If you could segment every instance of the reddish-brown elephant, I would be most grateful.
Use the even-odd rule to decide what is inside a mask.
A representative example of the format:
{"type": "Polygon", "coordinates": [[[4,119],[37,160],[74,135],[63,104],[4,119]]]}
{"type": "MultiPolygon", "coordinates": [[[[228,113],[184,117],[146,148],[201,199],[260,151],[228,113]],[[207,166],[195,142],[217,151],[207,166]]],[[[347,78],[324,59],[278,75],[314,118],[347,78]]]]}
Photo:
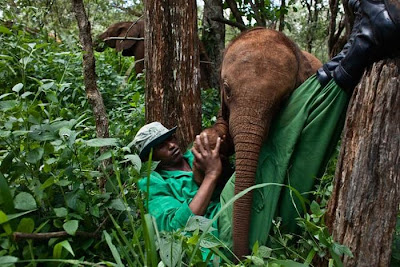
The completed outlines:
{"type": "Polygon", "coordinates": [[[101,40],[106,46],[117,49],[115,50],[122,53],[123,56],[135,56],[135,68],[136,74],[143,72],[144,66],[144,20],[140,20],[136,22],[125,21],[127,22],[118,22],[113,24],[105,31],[97,37],[97,40],[95,45],[96,51],[101,52],[105,50],[105,46],[101,45],[101,40]],[[111,37],[115,37],[122,38],[117,40],[111,37]],[[130,39],[123,39],[125,38],[132,38],[130,39]]]}
{"type": "MultiPolygon", "coordinates": [[[[225,51],[221,69],[221,95],[222,101],[221,106],[222,118],[229,123],[229,133],[221,133],[222,135],[231,136],[233,140],[236,156],[236,170],[235,193],[236,194],[255,184],[255,176],[260,148],[268,133],[270,124],[275,112],[279,107],[282,101],[297,87],[315,72],[322,65],[320,61],[310,54],[302,51],[287,37],[283,33],[262,28],[256,28],[243,33],[229,44],[225,51]]],[[[235,202],[233,210],[233,244],[235,254],[239,256],[249,255],[249,241],[248,237],[252,202],[252,193],[248,193],[240,199],[235,202]]]]}

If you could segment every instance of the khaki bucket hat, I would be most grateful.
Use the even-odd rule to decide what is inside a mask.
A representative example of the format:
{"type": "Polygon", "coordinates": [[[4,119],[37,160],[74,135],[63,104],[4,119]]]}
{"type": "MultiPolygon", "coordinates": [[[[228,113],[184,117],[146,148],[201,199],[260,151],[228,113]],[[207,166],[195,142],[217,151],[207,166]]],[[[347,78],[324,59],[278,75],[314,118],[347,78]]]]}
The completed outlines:
{"type": "Polygon", "coordinates": [[[173,127],[172,129],[168,129],[159,122],[153,122],[143,126],[137,133],[133,140],[133,145],[139,150],[139,156],[142,160],[149,153],[152,148],[160,144],[167,139],[173,134],[175,133],[177,126],[173,127]]]}

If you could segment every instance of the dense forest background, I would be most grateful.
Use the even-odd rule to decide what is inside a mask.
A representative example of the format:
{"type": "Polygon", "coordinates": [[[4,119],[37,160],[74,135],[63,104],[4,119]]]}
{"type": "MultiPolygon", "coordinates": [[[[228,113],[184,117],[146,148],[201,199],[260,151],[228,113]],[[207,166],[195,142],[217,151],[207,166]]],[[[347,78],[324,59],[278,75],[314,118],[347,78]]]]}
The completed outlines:
{"type": "MultiPolygon", "coordinates": [[[[217,265],[233,265],[233,257],[225,257],[223,244],[210,234],[206,218],[194,218],[185,229],[171,233],[158,233],[146,211],[146,198],[139,193],[136,186],[137,180],[153,168],[152,164],[142,165],[131,144],[134,135],[145,122],[145,74],[136,74],[134,70],[135,60],[109,48],[101,52],[95,52],[97,85],[103,99],[108,121],[109,138],[98,138],[93,110],[88,100],[82,73],[82,49],[79,39],[79,32],[71,1],[49,0],[2,0],[0,13],[0,266],[57,266],[61,265],[92,266],[159,266],[206,265],[213,262],[217,265]],[[205,260],[199,248],[210,252],[205,260]]],[[[255,26],[261,26],[283,31],[303,49],[316,55],[321,61],[325,61],[342,47],[352,21],[340,2],[316,0],[262,1],[231,0],[227,1],[197,1],[197,16],[198,34],[210,61],[215,63],[210,71],[208,86],[201,87],[201,127],[208,127],[215,122],[219,106],[219,91],[215,79],[223,47],[243,30],[255,26]],[[217,35],[212,31],[224,24],[224,33],[217,35]],[[209,13],[220,6],[223,17],[209,13]]],[[[285,266],[342,266],[341,256],[353,254],[349,248],[334,241],[329,232],[324,217],[328,200],[332,192],[332,184],[337,160],[335,156],[313,192],[315,201],[307,203],[308,213],[297,220],[300,227],[298,234],[281,232],[279,217],[275,220],[268,247],[255,244],[251,255],[241,262],[242,266],[258,265],[285,266]]],[[[114,22],[139,20],[145,14],[143,1],[134,0],[84,1],[87,15],[91,25],[93,40],[114,22]]],[[[394,238],[391,265],[400,264],[400,238],[394,238]]],[[[400,224],[397,224],[395,236],[400,236],[400,224]]]]}

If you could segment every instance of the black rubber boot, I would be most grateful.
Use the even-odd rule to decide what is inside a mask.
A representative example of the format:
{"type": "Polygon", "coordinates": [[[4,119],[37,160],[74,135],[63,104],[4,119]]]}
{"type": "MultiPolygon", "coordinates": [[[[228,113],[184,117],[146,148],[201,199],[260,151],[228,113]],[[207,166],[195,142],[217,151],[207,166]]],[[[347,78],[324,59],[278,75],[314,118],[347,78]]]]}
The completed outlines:
{"type": "Polygon", "coordinates": [[[344,57],[340,62],[338,67],[334,70],[333,75],[335,81],[341,88],[347,91],[352,91],[361,78],[366,67],[374,62],[384,58],[390,57],[398,53],[400,46],[400,5],[398,0],[362,0],[360,3],[361,19],[358,31],[351,46],[344,57]]]}
{"type": "Polygon", "coordinates": [[[351,46],[358,31],[361,20],[361,16],[360,5],[359,0],[349,0],[348,4],[351,11],[355,16],[353,27],[348,40],[341,51],[337,55],[330,59],[330,61],[326,63],[320,68],[317,71],[316,75],[319,82],[321,86],[325,86],[333,77],[333,72],[347,53],[347,52],[351,46]]]}

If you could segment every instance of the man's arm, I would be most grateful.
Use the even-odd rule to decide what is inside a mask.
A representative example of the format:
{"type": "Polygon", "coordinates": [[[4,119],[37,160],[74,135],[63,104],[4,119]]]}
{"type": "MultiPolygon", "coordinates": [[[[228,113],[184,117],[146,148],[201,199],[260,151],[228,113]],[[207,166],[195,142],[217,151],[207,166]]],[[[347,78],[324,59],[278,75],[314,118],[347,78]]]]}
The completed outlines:
{"type": "Polygon", "coordinates": [[[189,205],[189,207],[195,215],[204,215],[210,202],[212,196],[217,184],[217,181],[222,171],[222,166],[219,154],[221,139],[218,137],[216,145],[212,151],[210,148],[207,135],[205,134],[201,136],[196,136],[196,143],[198,144],[197,148],[193,146],[192,151],[195,157],[194,166],[200,170],[204,170],[204,179],[200,186],[198,191],[189,205]]]}

